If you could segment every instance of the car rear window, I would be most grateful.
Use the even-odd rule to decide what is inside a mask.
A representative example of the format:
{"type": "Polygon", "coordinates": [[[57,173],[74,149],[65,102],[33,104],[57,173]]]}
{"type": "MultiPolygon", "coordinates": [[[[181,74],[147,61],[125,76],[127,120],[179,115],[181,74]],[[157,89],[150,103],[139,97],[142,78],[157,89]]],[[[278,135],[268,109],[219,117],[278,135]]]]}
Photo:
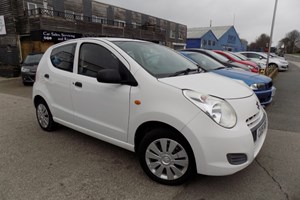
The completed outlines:
{"type": "Polygon", "coordinates": [[[52,50],[50,58],[53,66],[59,69],[66,71],[72,72],[73,70],[74,57],[76,45],[75,43],[73,44],[69,44],[58,47],[52,50]]]}

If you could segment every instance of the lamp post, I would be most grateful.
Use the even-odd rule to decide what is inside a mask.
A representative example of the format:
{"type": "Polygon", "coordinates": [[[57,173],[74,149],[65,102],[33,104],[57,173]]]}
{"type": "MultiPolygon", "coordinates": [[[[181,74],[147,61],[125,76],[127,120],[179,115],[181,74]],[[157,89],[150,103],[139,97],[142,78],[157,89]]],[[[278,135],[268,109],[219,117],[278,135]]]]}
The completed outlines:
{"type": "Polygon", "coordinates": [[[275,20],[276,13],[278,0],[275,0],[275,4],[274,8],[273,17],[271,29],[270,39],[269,43],[268,48],[267,60],[266,67],[268,67],[269,63],[270,54],[272,43],[273,32],[275,20]]]}

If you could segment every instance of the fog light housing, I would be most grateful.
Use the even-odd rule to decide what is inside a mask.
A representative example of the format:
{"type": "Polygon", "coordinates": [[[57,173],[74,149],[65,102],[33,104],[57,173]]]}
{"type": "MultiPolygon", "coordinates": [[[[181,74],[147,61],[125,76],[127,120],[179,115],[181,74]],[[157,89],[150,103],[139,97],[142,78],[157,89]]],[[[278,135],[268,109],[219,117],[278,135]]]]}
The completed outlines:
{"type": "Polygon", "coordinates": [[[240,165],[246,162],[247,162],[247,155],[243,153],[230,153],[232,154],[227,154],[227,159],[230,164],[235,165],[240,165]]]}

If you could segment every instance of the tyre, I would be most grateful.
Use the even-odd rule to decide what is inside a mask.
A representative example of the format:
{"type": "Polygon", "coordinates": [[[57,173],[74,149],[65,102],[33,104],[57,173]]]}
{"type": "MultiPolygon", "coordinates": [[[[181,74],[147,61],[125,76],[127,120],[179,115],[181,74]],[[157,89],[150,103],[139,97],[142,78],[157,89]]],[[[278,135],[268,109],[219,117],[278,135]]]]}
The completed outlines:
{"type": "Polygon", "coordinates": [[[161,128],[149,131],[146,135],[142,140],[139,146],[138,153],[139,159],[141,166],[147,175],[153,180],[160,183],[168,185],[178,185],[183,183],[189,179],[195,172],[195,165],[193,153],[190,146],[184,137],[183,137],[175,131],[170,130],[172,129],[161,128]]]}
{"type": "Polygon", "coordinates": [[[53,120],[53,117],[49,108],[46,103],[46,102],[41,100],[41,101],[38,102],[36,106],[36,116],[39,124],[42,129],[46,131],[53,131],[55,127],[56,124],[55,123],[53,120]]]}

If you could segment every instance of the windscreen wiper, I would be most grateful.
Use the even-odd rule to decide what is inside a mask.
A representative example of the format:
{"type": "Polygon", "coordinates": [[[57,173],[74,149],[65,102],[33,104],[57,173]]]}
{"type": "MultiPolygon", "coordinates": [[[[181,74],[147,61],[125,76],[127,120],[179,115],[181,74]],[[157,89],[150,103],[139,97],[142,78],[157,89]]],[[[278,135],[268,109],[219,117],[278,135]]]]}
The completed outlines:
{"type": "Polygon", "coordinates": [[[174,73],[170,75],[170,77],[175,76],[177,76],[181,74],[187,75],[188,74],[191,72],[195,71],[200,72],[200,69],[202,69],[198,67],[197,69],[193,69],[187,68],[185,70],[181,70],[174,73]]]}

